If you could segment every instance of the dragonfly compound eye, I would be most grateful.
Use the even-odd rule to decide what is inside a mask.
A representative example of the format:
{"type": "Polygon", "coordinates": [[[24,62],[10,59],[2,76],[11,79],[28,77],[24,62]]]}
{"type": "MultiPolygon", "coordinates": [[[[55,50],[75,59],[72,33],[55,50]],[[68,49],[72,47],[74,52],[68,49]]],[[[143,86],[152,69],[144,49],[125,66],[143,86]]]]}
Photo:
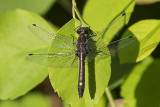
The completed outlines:
{"type": "Polygon", "coordinates": [[[81,29],[77,29],[77,33],[80,34],[81,33],[81,29]]]}

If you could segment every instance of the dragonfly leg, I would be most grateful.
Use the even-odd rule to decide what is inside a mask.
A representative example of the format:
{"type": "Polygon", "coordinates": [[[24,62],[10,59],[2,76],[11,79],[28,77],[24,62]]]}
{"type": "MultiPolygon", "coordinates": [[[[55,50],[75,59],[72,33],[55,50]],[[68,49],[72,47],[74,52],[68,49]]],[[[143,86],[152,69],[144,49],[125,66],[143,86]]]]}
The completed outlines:
{"type": "Polygon", "coordinates": [[[94,31],[90,29],[90,27],[89,25],[90,35],[89,36],[91,37],[96,36],[98,35],[94,32],[94,31]]]}
{"type": "Polygon", "coordinates": [[[73,45],[76,45],[76,42],[74,42],[74,37],[75,36],[71,35],[73,39],[73,45]]]}
{"type": "Polygon", "coordinates": [[[81,26],[82,28],[82,21],[80,21],[80,26],[77,26],[74,30],[77,34],[77,28],[78,30],[81,26]]]}
{"type": "Polygon", "coordinates": [[[76,30],[82,26],[78,26],[73,30],[76,32],[78,31],[76,30]]]}
{"type": "Polygon", "coordinates": [[[101,53],[100,52],[104,54],[105,55],[109,55],[107,54],[102,51],[97,51],[97,53],[101,53]]]}
{"type": "Polygon", "coordinates": [[[77,57],[76,55],[72,63],[72,66],[75,61],[77,57]]]}
{"type": "Polygon", "coordinates": [[[97,42],[92,39],[93,38],[88,38],[90,39],[87,39],[85,43],[87,44],[87,42],[95,43],[97,42]]]}

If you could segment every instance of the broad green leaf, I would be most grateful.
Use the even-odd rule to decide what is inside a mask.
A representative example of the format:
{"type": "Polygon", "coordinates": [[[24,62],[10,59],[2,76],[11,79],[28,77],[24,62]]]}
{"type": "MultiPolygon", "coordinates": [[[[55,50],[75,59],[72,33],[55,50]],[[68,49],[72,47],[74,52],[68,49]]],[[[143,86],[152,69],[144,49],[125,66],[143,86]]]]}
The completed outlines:
{"type": "Polygon", "coordinates": [[[28,26],[30,24],[35,23],[51,31],[53,31],[51,27],[48,25],[46,21],[39,16],[33,13],[18,9],[18,10],[6,12],[0,16],[0,53],[1,51],[0,58],[0,99],[13,99],[25,94],[26,93],[45,79],[48,74],[47,69],[46,67],[40,66],[37,64],[32,63],[25,60],[25,56],[29,53],[29,49],[37,47],[41,47],[42,43],[43,44],[41,40],[35,36],[32,32],[29,31],[28,26]]]}
{"type": "Polygon", "coordinates": [[[21,98],[23,99],[20,99],[20,104],[21,106],[19,107],[48,107],[52,106],[48,103],[50,103],[48,97],[43,95],[43,94],[37,92],[33,92],[28,94],[25,96],[21,98]]]}
{"type": "MultiPolygon", "coordinates": [[[[102,60],[101,60],[96,63],[93,62],[89,64],[86,63],[85,70],[85,90],[82,99],[79,99],[78,92],[78,75],[79,69],[78,67],[74,68],[49,68],[49,75],[51,83],[53,87],[60,97],[67,103],[74,107],[92,107],[99,102],[99,100],[103,94],[106,87],[108,83],[110,76],[111,71],[110,66],[110,57],[107,58],[102,60]]],[[[61,28],[58,32],[59,35],[65,35],[69,40],[73,41],[73,38],[70,36],[72,35],[76,38],[78,38],[78,36],[74,30],[76,27],[80,25],[80,23],[78,20],[74,19],[73,19],[70,21],[61,28]]],[[[49,52],[53,52],[53,47],[52,47],[49,52]]],[[[63,59],[59,61],[59,63],[64,62],[63,59]]],[[[96,62],[97,58],[97,56],[95,59],[96,62]]],[[[57,42],[55,41],[53,40],[53,42],[57,42]]]]}
{"type": "MultiPolygon", "coordinates": [[[[112,70],[112,74],[110,82],[110,88],[114,88],[122,83],[125,72],[126,73],[130,72],[133,67],[136,64],[132,63],[127,64],[127,62],[137,62],[135,61],[136,59],[138,63],[138,61],[143,59],[152,53],[152,52],[156,47],[158,45],[159,41],[160,26],[158,22],[160,21],[156,20],[144,20],[146,21],[141,21],[132,26],[125,32],[124,36],[137,36],[137,40],[132,43],[134,44],[128,44],[124,49],[126,50],[119,50],[119,58],[112,58],[113,61],[112,62],[111,66],[112,70]],[[123,64],[124,63],[126,64],[123,64]]],[[[120,41],[119,46],[124,46],[124,43],[121,43],[120,41]]]]}
{"type": "Polygon", "coordinates": [[[0,5],[1,9],[0,10],[0,14],[5,12],[9,10],[13,10],[19,8],[35,12],[39,14],[45,14],[50,8],[53,4],[54,4],[55,0],[44,0],[46,1],[42,0],[13,0],[15,1],[11,0],[0,0],[0,5]]]}
{"type": "MultiPolygon", "coordinates": [[[[121,63],[133,62],[137,62],[142,60],[151,54],[157,46],[159,44],[160,38],[159,33],[160,35],[160,20],[143,20],[139,22],[138,22],[133,25],[124,33],[123,37],[130,36],[136,36],[137,38],[137,40],[133,42],[126,47],[118,51],[119,59],[121,63]]],[[[119,46],[124,45],[120,43],[119,46]]]]}
{"type": "Polygon", "coordinates": [[[120,60],[119,62],[118,57],[114,57],[113,56],[111,65],[112,73],[112,74],[110,78],[109,85],[109,89],[111,90],[117,87],[121,84],[122,84],[122,83],[124,80],[125,75],[129,73],[133,69],[136,64],[134,63],[130,63],[120,64],[120,60]]]}
{"type": "Polygon", "coordinates": [[[31,92],[33,93],[30,93],[20,98],[21,99],[14,100],[0,101],[0,107],[50,107],[49,101],[47,97],[40,93],[36,92],[31,92]]]}
{"type": "Polygon", "coordinates": [[[121,88],[121,95],[122,95],[126,102],[125,106],[123,107],[159,107],[160,103],[159,101],[160,95],[160,91],[159,93],[160,88],[159,84],[160,78],[160,71],[159,73],[160,65],[160,59],[156,59],[154,60],[150,57],[149,57],[137,65],[128,76],[125,81],[121,88]]]}
{"type": "Polygon", "coordinates": [[[84,8],[83,17],[84,19],[95,32],[97,33],[101,32],[101,36],[105,37],[104,38],[104,41],[107,43],[113,39],[113,38],[124,25],[128,23],[132,10],[133,12],[134,4],[135,4],[134,0],[118,0],[120,1],[112,0],[88,0],[84,8]],[[122,17],[121,17],[123,13],[126,13],[126,15],[122,17]],[[110,26],[109,28],[107,27],[110,26]]]}

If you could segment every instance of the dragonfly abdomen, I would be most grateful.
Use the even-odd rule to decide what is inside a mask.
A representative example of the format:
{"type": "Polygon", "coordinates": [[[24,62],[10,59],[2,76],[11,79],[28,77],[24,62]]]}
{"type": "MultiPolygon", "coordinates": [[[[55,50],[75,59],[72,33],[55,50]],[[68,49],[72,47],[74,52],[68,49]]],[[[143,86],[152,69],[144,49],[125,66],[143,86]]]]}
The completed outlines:
{"type": "Polygon", "coordinates": [[[82,57],[79,57],[79,75],[78,84],[78,88],[79,98],[82,98],[84,92],[85,86],[85,56],[83,56],[83,52],[80,56],[82,57]]]}
{"type": "Polygon", "coordinates": [[[80,35],[77,41],[77,55],[79,58],[79,73],[78,84],[78,88],[79,98],[82,98],[83,96],[84,91],[85,87],[85,58],[87,54],[86,49],[86,38],[84,34],[80,34],[80,35]]]}

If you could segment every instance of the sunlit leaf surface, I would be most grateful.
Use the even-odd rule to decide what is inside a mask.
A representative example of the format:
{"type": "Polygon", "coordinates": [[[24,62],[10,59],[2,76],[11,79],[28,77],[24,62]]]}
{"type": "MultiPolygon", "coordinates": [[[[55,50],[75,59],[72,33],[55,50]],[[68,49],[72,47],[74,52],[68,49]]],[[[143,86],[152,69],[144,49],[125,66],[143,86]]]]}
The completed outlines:
{"type": "Polygon", "coordinates": [[[18,9],[19,10],[11,11],[1,15],[0,18],[0,47],[1,54],[0,55],[0,84],[0,99],[13,99],[25,94],[26,93],[38,84],[43,81],[48,74],[47,69],[47,67],[40,66],[37,64],[32,63],[25,60],[25,56],[29,53],[29,50],[35,48],[39,48],[43,45],[42,41],[38,38],[30,31],[29,32],[28,26],[29,24],[36,23],[51,31],[53,31],[51,27],[39,16],[33,13],[18,9]]]}
{"type": "Polygon", "coordinates": [[[34,92],[30,93],[20,98],[21,99],[14,100],[0,101],[0,107],[50,107],[50,106],[49,102],[50,103],[48,98],[42,94],[37,92],[34,92]]]}
{"type": "MultiPolygon", "coordinates": [[[[144,20],[136,23],[130,27],[129,28],[124,34],[123,37],[130,36],[136,36],[137,38],[138,39],[129,45],[129,46],[122,49],[118,52],[119,58],[121,63],[133,62],[137,62],[142,60],[151,54],[157,46],[159,44],[160,38],[159,33],[160,35],[160,20],[144,20]]],[[[121,44],[120,42],[119,46],[121,44]]]]}
{"type": "Polygon", "coordinates": [[[13,10],[18,8],[23,9],[30,11],[32,11],[39,14],[43,14],[49,10],[51,6],[55,3],[55,0],[44,0],[46,1],[42,0],[13,0],[15,1],[11,0],[0,0],[0,5],[1,9],[0,10],[0,14],[5,12],[9,10],[13,10]]]}

